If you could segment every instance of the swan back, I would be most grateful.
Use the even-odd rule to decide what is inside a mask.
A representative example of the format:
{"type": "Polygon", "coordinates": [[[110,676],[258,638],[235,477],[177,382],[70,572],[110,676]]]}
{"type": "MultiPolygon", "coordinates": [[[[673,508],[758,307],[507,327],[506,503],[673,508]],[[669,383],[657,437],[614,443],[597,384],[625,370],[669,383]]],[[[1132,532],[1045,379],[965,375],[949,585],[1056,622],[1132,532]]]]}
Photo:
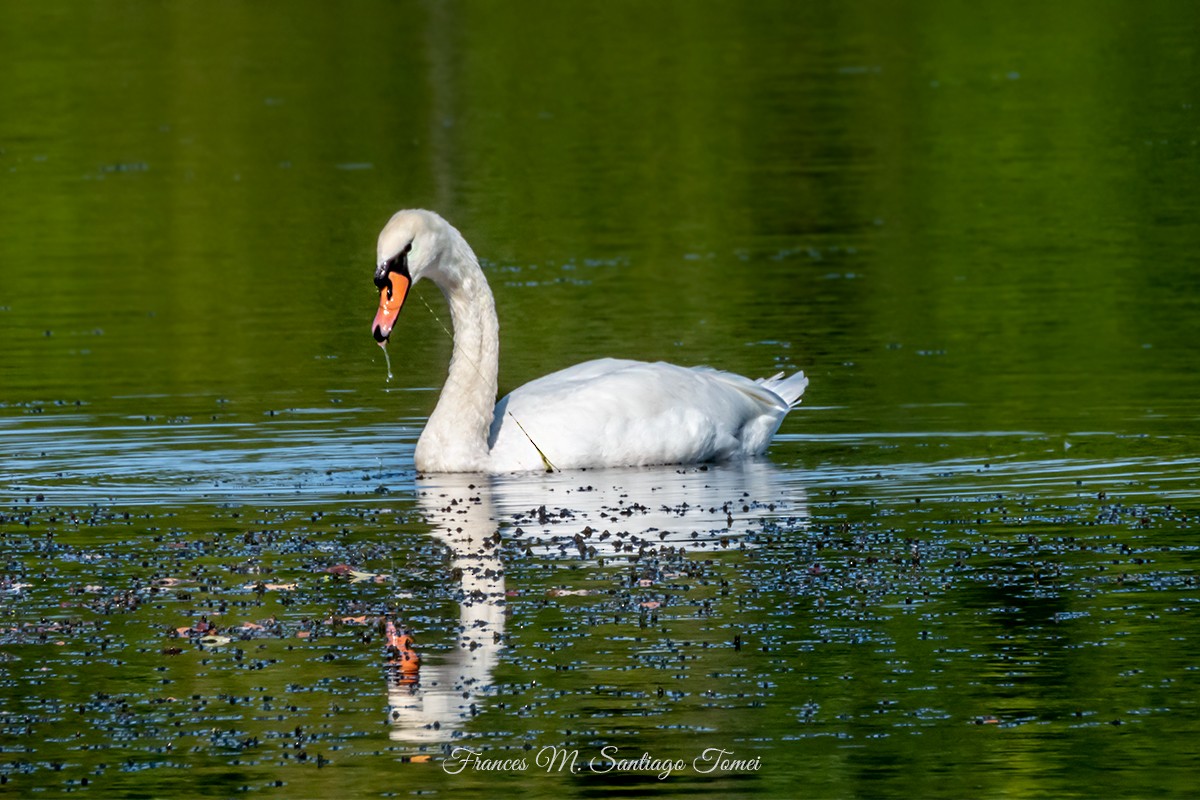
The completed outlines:
{"type": "Polygon", "coordinates": [[[786,399],[764,384],[734,374],[703,367],[687,368],[662,362],[652,363],[615,359],[603,359],[586,362],[530,382],[499,401],[489,435],[489,470],[495,473],[544,469],[543,455],[557,469],[687,463],[728,460],[763,453],[797,396],[786,399]]]}

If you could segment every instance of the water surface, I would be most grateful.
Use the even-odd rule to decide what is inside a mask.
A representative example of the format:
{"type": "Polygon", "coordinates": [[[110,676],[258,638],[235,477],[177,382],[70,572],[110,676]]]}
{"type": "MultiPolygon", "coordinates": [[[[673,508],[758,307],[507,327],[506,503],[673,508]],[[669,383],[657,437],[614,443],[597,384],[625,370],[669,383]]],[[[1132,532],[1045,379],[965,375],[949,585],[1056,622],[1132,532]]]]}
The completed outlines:
{"type": "Polygon", "coordinates": [[[1197,105],[1199,21],[1189,4],[1019,5],[986,13],[928,3],[799,8],[790,3],[525,4],[361,2],[345,9],[317,3],[4,5],[0,15],[0,527],[0,792],[118,796],[458,795],[501,787],[533,797],[704,794],[756,797],[1189,796],[1197,766],[1196,527],[1200,481],[1197,105]],[[753,376],[804,368],[813,382],[765,459],[745,464],[494,478],[416,477],[411,452],[443,377],[450,346],[441,297],[423,284],[396,328],[392,383],[369,335],[375,233],[396,208],[433,207],[459,227],[483,259],[502,321],[501,390],[589,357],[620,356],[718,366],[753,376]],[[386,648],[388,623],[413,635],[421,661],[419,685],[386,648]],[[580,753],[577,774],[537,766],[545,747],[580,753]],[[454,770],[454,747],[467,747],[510,768],[454,770]],[[709,747],[730,753],[725,767],[695,760],[709,747]],[[613,767],[605,753],[658,765],[613,767]]]}

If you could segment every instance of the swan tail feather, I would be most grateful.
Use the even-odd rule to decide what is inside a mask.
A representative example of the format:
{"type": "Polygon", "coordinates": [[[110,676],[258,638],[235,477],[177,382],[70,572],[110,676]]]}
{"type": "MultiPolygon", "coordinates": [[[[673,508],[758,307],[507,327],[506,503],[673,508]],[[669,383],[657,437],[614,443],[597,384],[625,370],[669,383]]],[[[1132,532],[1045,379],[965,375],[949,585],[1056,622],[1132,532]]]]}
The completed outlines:
{"type": "Polygon", "coordinates": [[[767,389],[775,393],[786,402],[789,407],[793,407],[799,404],[807,387],[809,382],[803,371],[799,371],[787,377],[784,372],[780,372],[768,378],[760,378],[757,382],[767,389]]]}

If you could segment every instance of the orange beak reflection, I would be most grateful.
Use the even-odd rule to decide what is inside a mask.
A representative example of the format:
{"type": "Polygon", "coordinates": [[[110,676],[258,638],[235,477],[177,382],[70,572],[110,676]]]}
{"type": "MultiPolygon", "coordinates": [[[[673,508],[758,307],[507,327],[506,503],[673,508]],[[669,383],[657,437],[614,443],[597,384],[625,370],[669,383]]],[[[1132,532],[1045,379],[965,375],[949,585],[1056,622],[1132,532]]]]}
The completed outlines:
{"type": "Polygon", "coordinates": [[[386,285],[380,291],[380,301],[377,313],[372,324],[372,331],[374,339],[382,346],[386,345],[395,322],[404,303],[411,284],[410,278],[397,272],[388,273],[386,285]]]}

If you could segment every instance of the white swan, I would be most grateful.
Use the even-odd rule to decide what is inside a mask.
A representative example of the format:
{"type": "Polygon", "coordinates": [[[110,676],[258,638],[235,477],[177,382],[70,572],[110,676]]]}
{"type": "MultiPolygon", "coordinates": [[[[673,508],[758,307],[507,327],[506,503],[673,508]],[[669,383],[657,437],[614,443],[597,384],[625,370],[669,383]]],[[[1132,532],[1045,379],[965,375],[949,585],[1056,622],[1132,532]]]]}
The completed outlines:
{"type": "Polygon", "coordinates": [[[410,287],[425,277],[440,287],[450,306],[453,328],[453,350],[447,380],[416,446],[414,458],[418,471],[500,473],[537,470],[689,463],[731,459],[763,453],[790,408],[799,403],[808,382],[803,372],[756,380],[703,367],[686,368],[669,364],[613,359],[592,360],[539,378],[515,390],[496,404],[499,348],[499,327],[493,297],[475,255],[460,233],[440,216],[426,210],[402,210],[390,219],[378,238],[375,284],[380,290],[380,306],[371,327],[375,340],[385,347],[410,287]]]}

